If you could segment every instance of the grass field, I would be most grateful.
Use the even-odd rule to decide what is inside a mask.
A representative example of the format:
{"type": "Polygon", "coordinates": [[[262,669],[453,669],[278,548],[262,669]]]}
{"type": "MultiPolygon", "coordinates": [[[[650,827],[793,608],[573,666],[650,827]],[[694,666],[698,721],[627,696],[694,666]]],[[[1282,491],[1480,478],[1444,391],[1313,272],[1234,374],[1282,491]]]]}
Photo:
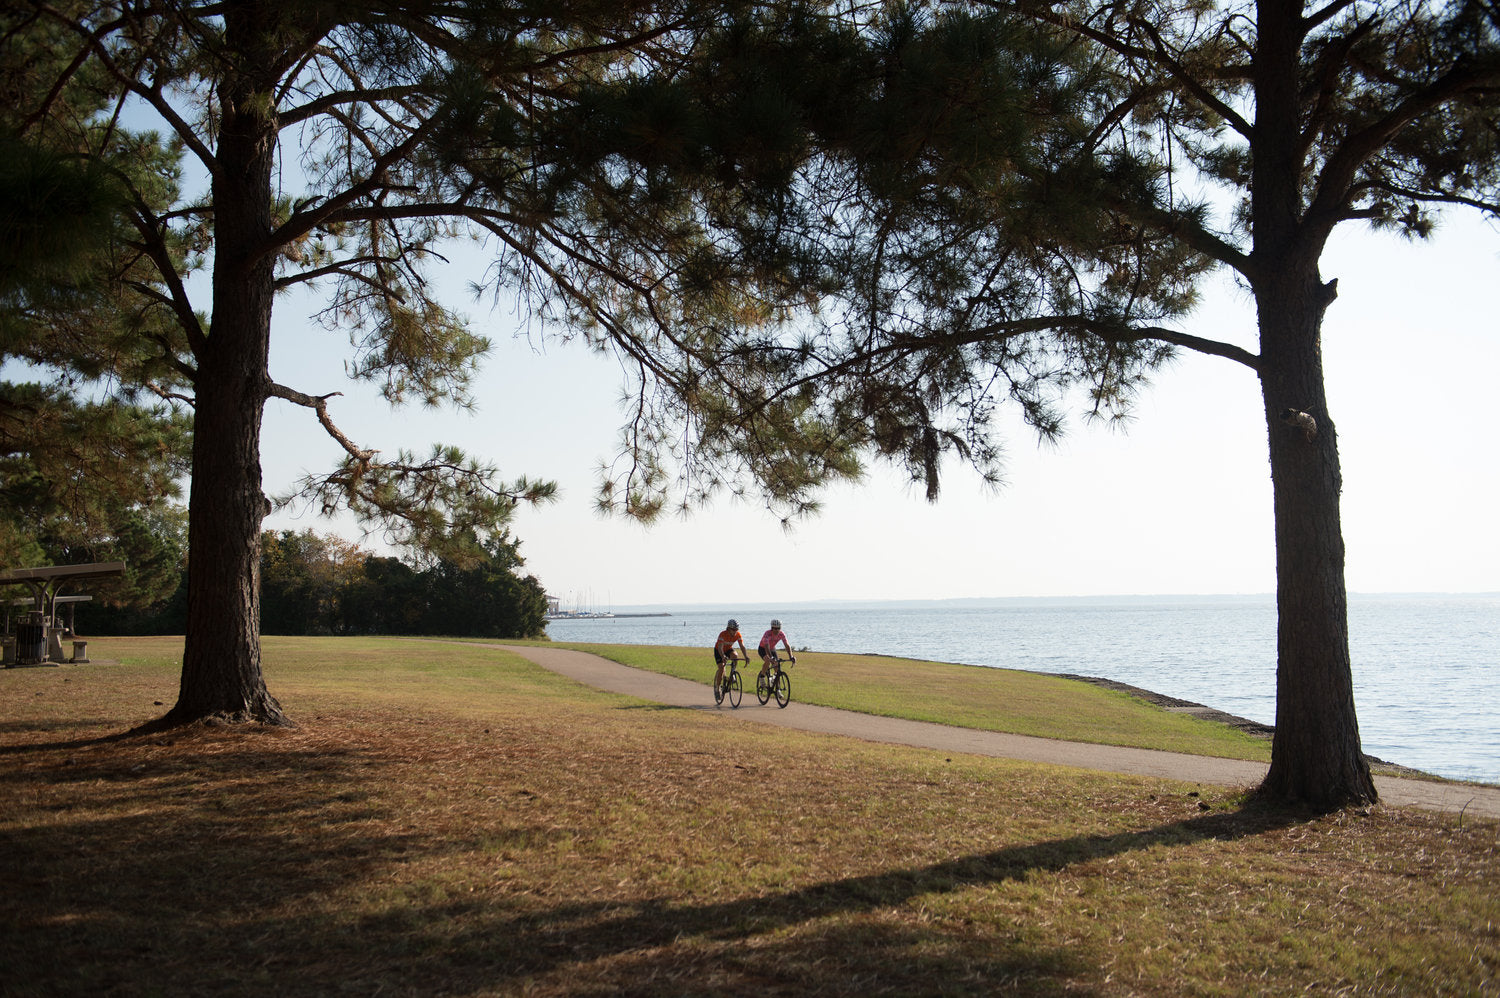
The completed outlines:
{"type": "MultiPolygon", "coordinates": [[[[110,738],[163,712],[174,700],[180,640],[97,639],[89,652],[121,664],[0,671],[0,994],[9,995],[1207,995],[1476,995],[1500,993],[1500,824],[1386,807],[1313,818],[1246,808],[1230,794],[1199,795],[1178,784],[762,729],[713,711],[678,711],[578,687],[501,650],[387,640],[267,638],[266,669],[271,688],[300,726],[294,730],[197,729],[143,738],[110,738]]],[[[812,681],[799,655],[799,695],[812,681]]]]}
{"type": "MultiPolygon", "coordinates": [[[[1188,716],[1166,712],[1127,695],[1075,680],[1025,671],[935,663],[873,655],[802,652],[791,669],[797,701],[861,712],[1039,737],[1146,748],[1265,762],[1270,759],[1270,742],[1219,724],[1204,724],[1188,716]]],[[[710,653],[702,648],[557,643],[553,646],[585,650],[631,666],[706,683],[712,680],[713,665],[710,653]]],[[[748,667],[747,679],[752,687],[758,661],[748,667]]]]}

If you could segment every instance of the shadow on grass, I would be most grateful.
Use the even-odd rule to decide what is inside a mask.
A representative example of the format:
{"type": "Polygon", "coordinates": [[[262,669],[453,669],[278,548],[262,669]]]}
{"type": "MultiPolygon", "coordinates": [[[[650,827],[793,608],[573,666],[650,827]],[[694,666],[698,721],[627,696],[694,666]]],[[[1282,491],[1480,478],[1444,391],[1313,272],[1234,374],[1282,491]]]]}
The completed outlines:
{"type": "MultiPolygon", "coordinates": [[[[504,853],[553,842],[569,830],[508,816],[504,827],[486,831],[466,822],[443,835],[440,813],[393,814],[368,781],[392,762],[372,749],[301,751],[270,737],[257,746],[217,741],[153,758],[148,741],[111,753],[57,754],[0,773],[0,957],[7,995],[126,993],[253,995],[516,993],[662,995],[717,994],[1073,994],[1095,972],[1056,937],[1030,927],[926,925],[905,909],[919,898],[997,884],[1154,846],[1255,835],[1302,820],[1302,816],[1257,810],[1212,814],[1134,832],[1046,841],[911,867],[706,902],[647,897],[593,901],[573,878],[560,890],[537,878],[506,881],[504,853]],[[486,883],[465,883],[477,868],[489,875],[486,883]],[[476,865],[475,853],[497,857],[476,865]]],[[[611,880],[636,871],[610,870],[611,880]]]]}
{"type": "Polygon", "coordinates": [[[110,729],[111,733],[56,741],[0,745],[0,757],[17,756],[42,753],[51,750],[73,750],[127,741],[137,735],[133,730],[123,730],[128,722],[121,719],[112,719],[103,721],[92,720],[87,723],[69,720],[53,721],[36,720],[0,723],[0,735],[46,733],[57,735],[82,729],[97,730],[102,727],[110,729]]]}

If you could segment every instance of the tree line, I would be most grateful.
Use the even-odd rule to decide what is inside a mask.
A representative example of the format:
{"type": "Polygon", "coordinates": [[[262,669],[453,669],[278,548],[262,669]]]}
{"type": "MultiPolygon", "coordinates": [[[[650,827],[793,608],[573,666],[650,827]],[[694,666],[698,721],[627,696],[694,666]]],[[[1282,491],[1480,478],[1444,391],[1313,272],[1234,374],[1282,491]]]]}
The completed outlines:
{"type": "MultiPolygon", "coordinates": [[[[548,603],[542,584],[532,575],[523,575],[518,543],[502,536],[488,543],[485,559],[465,567],[440,559],[424,566],[369,552],[340,537],[308,531],[267,531],[262,534],[260,565],[261,633],[284,635],[440,635],[465,637],[524,638],[544,635],[548,603]]],[[[179,574],[180,582],[171,594],[149,605],[97,602],[77,611],[80,632],[98,634],[182,634],[187,624],[187,580],[179,574]]]]}

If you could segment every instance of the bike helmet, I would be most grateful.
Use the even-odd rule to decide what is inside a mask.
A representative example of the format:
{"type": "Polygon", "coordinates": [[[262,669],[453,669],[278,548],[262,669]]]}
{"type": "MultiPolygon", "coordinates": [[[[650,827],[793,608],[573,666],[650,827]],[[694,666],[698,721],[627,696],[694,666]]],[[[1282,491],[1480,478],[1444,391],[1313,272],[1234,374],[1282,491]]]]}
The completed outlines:
{"type": "Polygon", "coordinates": [[[778,619],[773,619],[770,625],[772,629],[781,629],[781,621],[778,619]]]}
{"type": "Polygon", "coordinates": [[[727,628],[732,630],[737,629],[739,625],[735,619],[732,618],[727,621],[727,628]]]}

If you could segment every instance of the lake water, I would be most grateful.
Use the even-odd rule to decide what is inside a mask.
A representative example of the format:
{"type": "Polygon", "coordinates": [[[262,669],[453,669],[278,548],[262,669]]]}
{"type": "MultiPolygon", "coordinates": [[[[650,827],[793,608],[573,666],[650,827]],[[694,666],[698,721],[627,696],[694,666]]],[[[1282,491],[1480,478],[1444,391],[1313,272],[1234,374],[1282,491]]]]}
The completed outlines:
{"type": "MultiPolygon", "coordinates": [[[[774,615],[781,618],[794,649],[876,653],[948,662],[1108,678],[1268,724],[1275,722],[1275,605],[1270,596],[1221,597],[1187,596],[787,605],[627,608],[670,612],[670,616],[552,620],[547,629],[553,640],[709,647],[728,616],[736,616],[751,649],[774,615]]],[[[1500,699],[1493,690],[1500,677],[1500,594],[1475,595],[1350,595],[1350,629],[1356,702],[1364,751],[1381,759],[1452,778],[1500,783],[1500,699]]]]}

